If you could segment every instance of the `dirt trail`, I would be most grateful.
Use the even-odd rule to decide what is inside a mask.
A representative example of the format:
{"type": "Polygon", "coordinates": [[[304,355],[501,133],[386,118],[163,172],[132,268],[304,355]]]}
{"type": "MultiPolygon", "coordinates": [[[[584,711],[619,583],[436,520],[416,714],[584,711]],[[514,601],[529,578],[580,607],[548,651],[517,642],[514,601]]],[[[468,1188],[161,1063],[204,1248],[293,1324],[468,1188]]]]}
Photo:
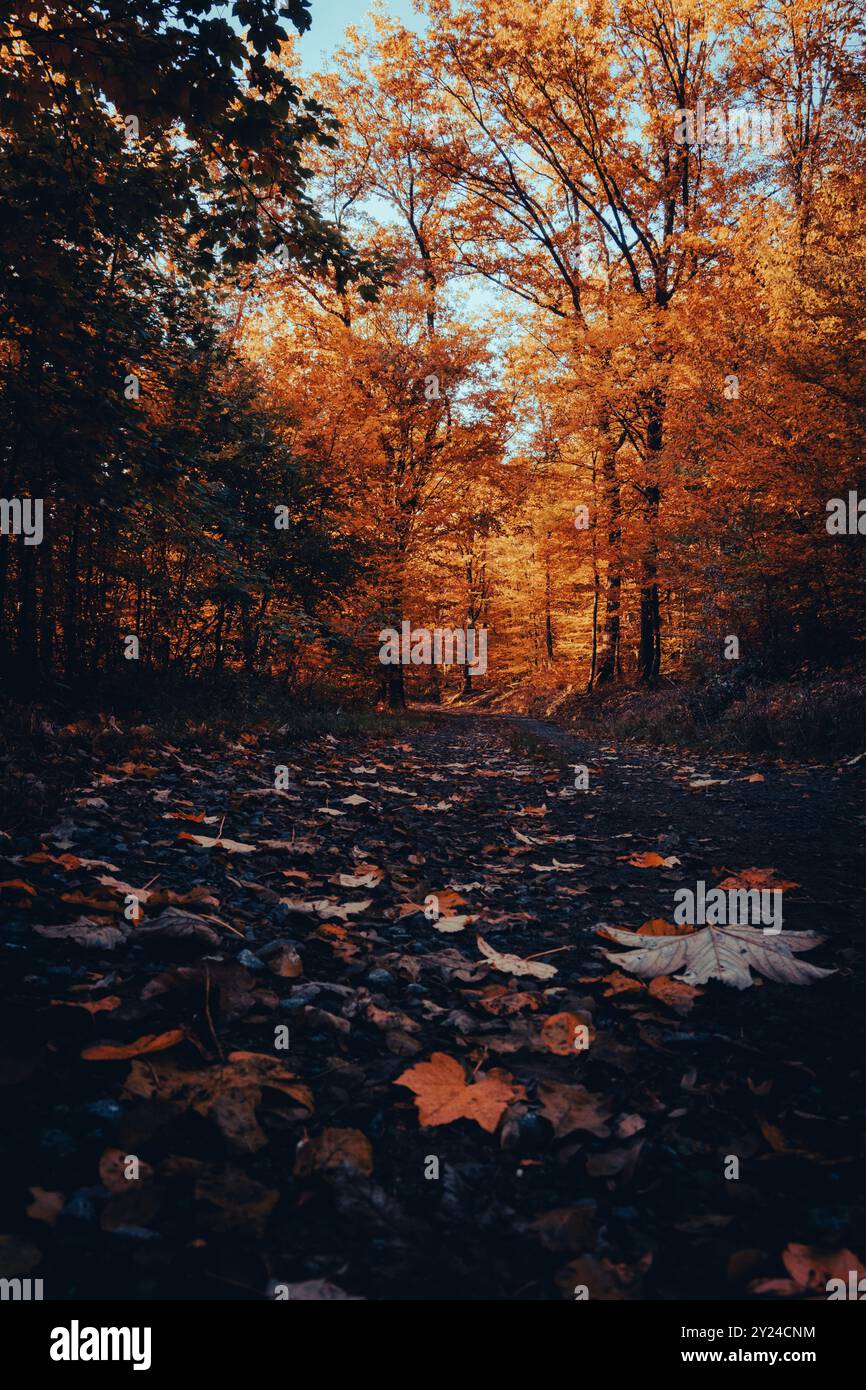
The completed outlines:
{"type": "Polygon", "coordinates": [[[585,1283],[594,1298],[740,1297],[754,1279],[784,1275],[780,1254],[791,1241],[866,1255],[863,927],[859,902],[864,873],[862,778],[853,770],[792,767],[595,745],[540,721],[442,712],[397,737],[320,741],[302,748],[267,747],[251,736],[230,747],[141,748],[81,792],[40,839],[6,843],[2,879],[27,881],[31,892],[5,890],[2,1183],[2,1230],[36,1252],[48,1297],[262,1297],[273,1283],[326,1279],[356,1297],[558,1299],[585,1283]],[[673,890],[758,866],[800,885],[785,893],[785,930],[821,929],[828,941],[807,958],[838,973],[805,989],[760,982],[743,993],[711,984],[686,1013],[642,987],[612,994],[598,923],[634,929],[652,917],[672,920],[673,890]],[[422,1129],[412,1091],[396,1079],[438,1052],[456,1060],[471,1087],[504,1073],[515,1095],[490,1133],[468,1118],[422,1129]],[[123,923],[123,890],[149,884],[151,894],[209,894],[184,908],[219,920],[198,936],[151,935],[166,898],[145,899],[140,926],[123,923]],[[182,1028],[181,1041],[139,1059],[93,1060],[80,1054],[95,1042],[126,1043],[182,1028]],[[67,925],[80,917],[122,928],[112,948],[43,936],[33,925],[67,925]],[[483,961],[476,934],[496,950],[555,965],[553,979],[515,978],[483,961]],[[588,1022],[589,1050],[556,1049],[559,1014],[588,1022]],[[117,1183],[105,1163],[107,1149],[140,1158],[145,1177],[117,1183]],[[53,1222],[26,1215],[34,1187],[59,1196],[53,1222]],[[422,910],[433,893],[447,915],[475,919],[446,934],[422,910]],[[680,860],[669,868],[639,868],[626,860],[649,851],[680,860]],[[572,762],[589,767],[589,790],[575,791],[572,762]],[[273,791],[275,766],[289,767],[288,788],[273,791]],[[278,1026],[289,1026],[289,1049],[274,1051],[278,1026]],[[723,1177],[730,1155],[739,1159],[739,1179],[723,1177]],[[120,1001],[93,1013],[71,1004],[120,1001]],[[238,1050],[269,1060],[239,1064],[238,1050]],[[555,1100],[571,1117],[554,1124],[555,1100]]]}

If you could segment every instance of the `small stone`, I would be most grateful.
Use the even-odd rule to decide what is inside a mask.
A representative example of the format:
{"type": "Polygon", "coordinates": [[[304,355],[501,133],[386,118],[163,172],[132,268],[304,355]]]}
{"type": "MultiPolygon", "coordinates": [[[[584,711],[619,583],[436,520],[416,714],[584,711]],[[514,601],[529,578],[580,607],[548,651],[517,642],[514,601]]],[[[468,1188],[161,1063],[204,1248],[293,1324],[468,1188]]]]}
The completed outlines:
{"type": "Polygon", "coordinates": [[[94,1204],[90,1198],[83,1193],[77,1193],[64,1205],[61,1215],[85,1221],[94,1221],[96,1214],[94,1204]]]}
{"type": "Polygon", "coordinates": [[[394,978],[389,971],[381,968],[377,968],[369,972],[366,978],[368,983],[372,986],[379,988],[383,988],[389,986],[394,983],[394,978]]]}
{"type": "Polygon", "coordinates": [[[87,1103],[84,1108],[86,1112],[106,1120],[117,1120],[123,1115],[123,1107],[114,1099],[103,1099],[87,1103]]]}

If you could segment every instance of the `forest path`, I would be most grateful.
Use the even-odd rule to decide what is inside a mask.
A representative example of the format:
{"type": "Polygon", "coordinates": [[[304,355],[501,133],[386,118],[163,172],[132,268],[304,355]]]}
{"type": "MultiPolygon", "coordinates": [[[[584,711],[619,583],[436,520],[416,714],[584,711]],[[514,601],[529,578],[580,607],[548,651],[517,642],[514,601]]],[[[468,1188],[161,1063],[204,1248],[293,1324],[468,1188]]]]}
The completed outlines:
{"type": "Polygon", "coordinates": [[[1,1134],[3,1229],[38,1257],[47,1297],[261,1297],[273,1283],[326,1279],[356,1296],[404,1298],[557,1298],[586,1283],[593,1297],[721,1297],[741,1294],[753,1278],[782,1275],[781,1253],[790,1241],[866,1253],[863,943],[858,901],[864,876],[862,773],[593,744],[541,721],[443,710],[381,737],[319,739],[290,749],[249,734],[228,745],[205,740],[179,748],[152,738],[102,766],[41,837],[6,844],[2,879],[28,885],[5,891],[3,1057],[7,1122],[1,1134]],[[694,999],[625,982],[600,952],[599,922],[629,928],[672,915],[674,889],[759,867],[799,885],[785,892],[785,929],[821,928],[829,940],[806,958],[838,972],[805,989],[763,981],[742,993],[715,983],[694,999]],[[484,959],[477,937],[495,950],[556,967],[550,979],[513,975],[484,959]],[[423,1127],[413,1091],[397,1078],[440,1054],[451,1059],[410,1077],[443,1122],[423,1127]],[[60,1196],[61,1215],[26,1216],[33,1189],[60,1196]],[[145,916],[137,927],[122,919],[124,897],[139,888],[145,916]],[[144,1174],[132,1182],[117,1174],[117,1153],[140,1157],[144,1174]],[[643,868],[627,860],[650,852],[680,864],[643,868]],[[571,762],[589,767],[589,790],[575,791],[571,762]],[[589,1050],[573,1050],[575,1024],[591,1028],[589,1050]],[[127,1048],[124,1054],[84,1055],[95,1042],[127,1048]],[[727,1155],[739,1157],[740,1180],[724,1180],[727,1155]],[[275,767],[288,767],[288,787],[274,791],[275,767]],[[445,924],[423,911],[434,894],[445,924]]]}

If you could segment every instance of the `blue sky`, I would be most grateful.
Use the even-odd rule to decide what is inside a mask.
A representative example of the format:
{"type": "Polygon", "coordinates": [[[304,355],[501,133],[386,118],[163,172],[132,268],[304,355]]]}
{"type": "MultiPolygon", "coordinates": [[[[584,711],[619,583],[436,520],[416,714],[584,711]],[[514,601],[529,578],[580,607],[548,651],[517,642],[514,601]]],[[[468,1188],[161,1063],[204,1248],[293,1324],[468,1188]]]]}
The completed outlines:
{"type": "MultiPolygon", "coordinates": [[[[312,0],[311,9],[312,25],[310,30],[298,40],[297,47],[303,69],[308,71],[326,67],[327,58],[334,49],[339,46],[347,26],[352,25],[363,28],[365,19],[373,7],[373,0],[312,0]]],[[[385,13],[412,28],[419,28],[422,21],[413,8],[411,0],[380,0],[381,7],[385,13]]]]}

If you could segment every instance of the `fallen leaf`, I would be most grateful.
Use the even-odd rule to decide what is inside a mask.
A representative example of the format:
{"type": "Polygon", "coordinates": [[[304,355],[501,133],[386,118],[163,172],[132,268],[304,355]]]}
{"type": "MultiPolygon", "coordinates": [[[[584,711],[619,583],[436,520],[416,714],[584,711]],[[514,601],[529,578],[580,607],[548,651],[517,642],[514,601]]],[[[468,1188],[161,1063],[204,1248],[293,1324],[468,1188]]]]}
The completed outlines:
{"type": "Polygon", "coordinates": [[[420,1124],[424,1127],[433,1127],[463,1118],[473,1120],[489,1133],[494,1132],[504,1111],[513,1100],[525,1098],[525,1089],[506,1072],[496,1068],[467,1085],[463,1067],[457,1060],[441,1052],[435,1052],[429,1061],[417,1064],[403,1072],[393,1083],[405,1086],[415,1094],[420,1124]]]}
{"type": "Polygon", "coordinates": [[[128,1044],[115,1044],[107,1043],[91,1045],[83,1049],[80,1055],[84,1060],[123,1060],[154,1052],[163,1051],[175,1046],[187,1036],[186,1028],[177,1028],[158,1034],[145,1035],[128,1044]]]}
{"type": "Polygon", "coordinates": [[[99,1161],[99,1176],[103,1186],[113,1193],[130,1191],[138,1183],[149,1183],[153,1177],[153,1168],[141,1159],[137,1160],[138,1178],[130,1178],[126,1177],[127,1161],[130,1156],[121,1148],[108,1147],[102,1154],[99,1161]]]}
{"type": "Polygon", "coordinates": [[[659,936],[670,936],[691,934],[694,930],[693,926],[685,923],[681,924],[668,923],[663,919],[650,919],[642,924],[638,929],[638,935],[659,936]]]}
{"type": "Polygon", "coordinates": [[[477,944],[483,956],[498,970],[517,976],[532,976],[539,979],[550,979],[558,973],[554,966],[538,961],[532,961],[520,958],[512,954],[501,954],[493,948],[479,935],[477,939],[477,944]]]}
{"type": "Polygon", "coordinates": [[[602,1138],[610,1136],[610,1128],[607,1122],[612,1115],[612,1107],[601,1095],[592,1093],[580,1085],[569,1085],[548,1080],[539,1082],[538,1092],[541,1103],[541,1113],[551,1124],[558,1139],[578,1130],[583,1130],[602,1138]]]}
{"type": "Polygon", "coordinates": [[[259,1237],[263,1235],[267,1219],[279,1201],[280,1193],[279,1188],[268,1188],[238,1168],[228,1166],[208,1169],[196,1176],[193,1193],[196,1200],[207,1202],[217,1210],[207,1215],[204,1224],[210,1231],[246,1230],[259,1237]]]}
{"type": "Polygon", "coordinates": [[[850,1272],[854,1274],[857,1281],[866,1276],[866,1270],[857,1256],[848,1249],[827,1250],[791,1242],[782,1253],[782,1261],[791,1277],[787,1279],[759,1278],[749,1284],[749,1293],[767,1293],[795,1296],[808,1292],[826,1297],[828,1280],[841,1278],[847,1290],[850,1272]]]}
{"type": "Polygon", "coordinates": [[[26,1209],[26,1214],[30,1219],[42,1221],[49,1225],[54,1225],[61,1212],[65,1202],[65,1198],[62,1192],[46,1190],[38,1186],[31,1186],[29,1190],[34,1200],[26,1209]]]}
{"type": "Polygon", "coordinates": [[[749,967],[768,978],[781,983],[804,985],[835,973],[798,960],[793,953],[812,949],[824,940],[811,932],[769,934],[753,927],[726,927],[707,926],[687,936],[647,937],[610,927],[604,927],[604,934],[620,944],[634,948],[627,954],[602,952],[612,963],[645,978],[682,972],[679,977],[687,984],[705,984],[713,977],[740,990],[754,984],[749,967]]]}
{"type": "Polygon", "coordinates": [[[68,939],[86,948],[101,949],[113,949],[122,941],[126,939],[127,932],[116,926],[98,924],[87,918],[77,918],[75,923],[67,925],[34,925],[33,930],[42,936],[54,939],[68,939]]]}
{"type": "Polygon", "coordinates": [[[696,998],[701,995],[702,991],[686,983],[682,980],[673,979],[665,975],[661,975],[652,978],[648,987],[648,992],[652,997],[656,998],[682,1016],[690,1012],[694,1005],[696,998]]]}
{"type": "Polygon", "coordinates": [[[294,1167],[294,1176],[309,1176],[312,1172],[342,1170],[368,1177],[373,1173],[373,1152],[369,1139],[358,1129],[329,1128],[313,1139],[302,1139],[298,1145],[294,1167]]]}
{"type": "Polygon", "coordinates": [[[208,945],[217,945],[223,939],[216,928],[229,926],[210,914],[196,914],[177,907],[167,907],[153,921],[136,930],[135,937],[137,941],[152,938],[194,939],[208,945]]]}
{"type": "Polygon", "coordinates": [[[470,915],[441,917],[432,923],[434,929],[442,933],[449,934],[460,932],[477,919],[477,914],[470,915]]]}
{"type": "Polygon", "coordinates": [[[664,857],[656,852],[634,853],[630,856],[618,856],[618,858],[624,860],[632,866],[645,868],[654,867],[672,867],[682,862],[675,856],[664,857]]]}
{"type": "Polygon", "coordinates": [[[778,878],[778,872],[773,868],[757,868],[753,867],[729,875],[718,886],[723,889],[750,888],[784,890],[800,887],[799,883],[778,878]]]}
{"type": "Polygon", "coordinates": [[[181,831],[178,836],[179,840],[189,841],[203,848],[214,849],[221,849],[228,853],[240,853],[245,854],[255,852],[256,846],[220,837],[215,838],[181,831]]]}
{"type": "Polygon", "coordinates": [[[594,1035],[591,1018],[587,1015],[581,1016],[568,1012],[562,1012],[550,1016],[544,1020],[540,1032],[540,1040],[549,1051],[562,1056],[578,1056],[583,1049],[574,1047],[578,1028],[584,1028],[591,1042],[594,1035]]]}
{"type": "Polygon", "coordinates": [[[112,1011],[121,1005],[122,1001],[119,996],[106,996],[96,1001],[88,1002],[65,1000],[51,1000],[52,1006],[62,1006],[80,1008],[93,1015],[106,1011],[112,1011]]]}

